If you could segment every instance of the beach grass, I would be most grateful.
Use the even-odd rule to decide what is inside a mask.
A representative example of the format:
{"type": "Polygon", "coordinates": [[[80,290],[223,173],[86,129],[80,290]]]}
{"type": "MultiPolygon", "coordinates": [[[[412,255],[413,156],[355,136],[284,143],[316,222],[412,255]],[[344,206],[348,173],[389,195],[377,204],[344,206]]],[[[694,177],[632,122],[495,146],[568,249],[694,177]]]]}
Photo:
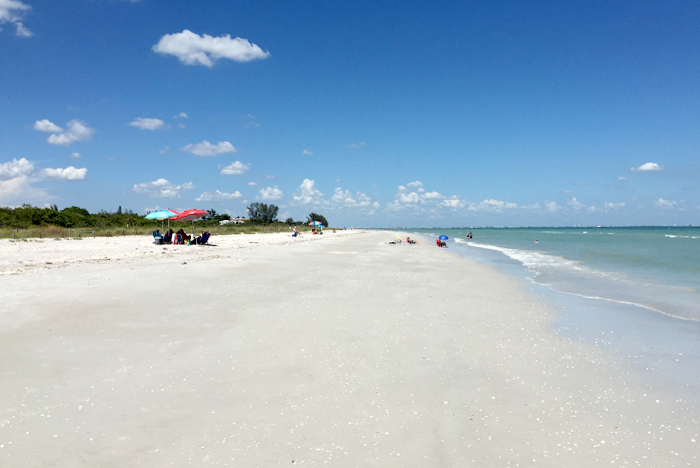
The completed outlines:
{"type": "MultiPolygon", "coordinates": [[[[90,237],[137,236],[150,236],[155,229],[162,230],[159,223],[151,226],[127,226],[89,227],[67,228],[50,225],[30,228],[0,228],[0,238],[9,239],[70,239],[90,237]]],[[[221,235],[290,232],[293,227],[282,223],[276,223],[267,225],[246,223],[242,224],[216,225],[206,225],[195,222],[195,232],[208,231],[214,236],[221,235]]],[[[172,223],[170,227],[175,230],[184,229],[186,233],[191,233],[192,223],[172,223]]],[[[308,226],[297,226],[299,231],[309,231],[308,226]]]]}

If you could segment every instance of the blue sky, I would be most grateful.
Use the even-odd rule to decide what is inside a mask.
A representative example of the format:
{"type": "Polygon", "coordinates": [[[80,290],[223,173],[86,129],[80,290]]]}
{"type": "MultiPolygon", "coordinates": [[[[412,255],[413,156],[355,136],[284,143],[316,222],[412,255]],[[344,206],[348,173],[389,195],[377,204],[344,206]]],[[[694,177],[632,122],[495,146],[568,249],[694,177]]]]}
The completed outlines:
{"type": "Polygon", "coordinates": [[[384,2],[125,0],[0,0],[0,205],[79,206],[91,211],[129,209],[142,214],[157,208],[201,208],[245,216],[247,204],[257,201],[279,205],[281,218],[303,219],[311,212],[321,213],[335,226],[470,226],[700,224],[700,8],[696,2],[548,2],[388,1],[384,2]]]}

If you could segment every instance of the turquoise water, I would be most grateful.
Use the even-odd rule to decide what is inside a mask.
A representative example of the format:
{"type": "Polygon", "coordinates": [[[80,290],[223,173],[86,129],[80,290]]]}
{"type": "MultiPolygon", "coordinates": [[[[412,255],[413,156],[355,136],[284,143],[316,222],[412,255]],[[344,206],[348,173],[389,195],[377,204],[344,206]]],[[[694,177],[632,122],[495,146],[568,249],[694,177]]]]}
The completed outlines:
{"type": "Polygon", "coordinates": [[[448,245],[464,256],[483,263],[499,264],[499,257],[488,253],[497,252],[522,265],[530,274],[533,281],[558,291],[598,300],[629,304],[685,321],[700,321],[700,228],[686,227],[624,227],[620,228],[526,228],[422,230],[423,234],[434,235],[444,234],[450,237],[448,245]],[[466,233],[472,231],[473,239],[466,239],[466,233]]]}

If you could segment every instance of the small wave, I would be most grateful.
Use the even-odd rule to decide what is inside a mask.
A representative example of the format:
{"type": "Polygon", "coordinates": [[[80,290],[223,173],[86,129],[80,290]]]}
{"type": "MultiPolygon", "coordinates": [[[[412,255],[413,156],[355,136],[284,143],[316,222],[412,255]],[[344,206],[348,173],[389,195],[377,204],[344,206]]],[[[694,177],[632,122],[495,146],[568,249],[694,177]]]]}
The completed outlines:
{"type": "Polygon", "coordinates": [[[595,296],[591,296],[579,293],[575,293],[567,291],[557,291],[559,292],[570,295],[584,298],[588,299],[597,300],[638,307],[646,309],[672,318],[687,321],[700,322],[700,319],[672,314],[643,304],[627,301],[609,298],[595,296]]]}
{"type": "Polygon", "coordinates": [[[564,234],[564,232],[556,231],[541,231],[542,233],[549,234],[555,234],[560,235],[564,234]]]}
{"type": "Polygon", "coordinates": [[[537,277],[545,273],[554,274],[573,272],[589,277],[619,279],[615,275],[591,268],[586,266],[581,262],[564,258],[560,256],[534,251],[513,249],[472,242],[464,242],[471,246],[485,249],[498,251],[515,260],[521,263],[529,270],[534,272],[537,277]]]}
{"type": "Polygon", "coordinates": [[[700,238],[700,236],[679,235],[666,234],[665,233],[665,237],[668,238],[672,238],[691,239],[696,239],[700,238]]]}

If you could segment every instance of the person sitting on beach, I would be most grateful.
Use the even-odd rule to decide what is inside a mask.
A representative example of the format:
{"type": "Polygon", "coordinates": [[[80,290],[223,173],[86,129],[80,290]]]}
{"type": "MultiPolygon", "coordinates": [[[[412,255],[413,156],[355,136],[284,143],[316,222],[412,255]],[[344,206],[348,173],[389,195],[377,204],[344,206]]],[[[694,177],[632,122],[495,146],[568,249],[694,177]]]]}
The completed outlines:
{"type": "Polygon", "coordinates": [[[165,244],[169,244],[172,242],[173,230],[171,229],[169,229],[165,234],[163,238],[163,243],[165,244]]]}
{"type": "Polygon", "coordinates": [[[211,234],[210,233],[202,230],[200,235],[191,242],[193,243],[202,245],[207,243],[209,238],[211,234]]]}
{"type": "Polygon", "coordinates": [[[184,244],[188,243],[191,239],[191,236],[187,235],[183,229],[180,229],[177,233],[179,236],[179,242],[183,244],[184,244]]]}
{"type": "Polygon", "coordinates": [[[418,242],[414,240],[407,236],[406,241],[407,244],[418,244],[418,242]]]}

